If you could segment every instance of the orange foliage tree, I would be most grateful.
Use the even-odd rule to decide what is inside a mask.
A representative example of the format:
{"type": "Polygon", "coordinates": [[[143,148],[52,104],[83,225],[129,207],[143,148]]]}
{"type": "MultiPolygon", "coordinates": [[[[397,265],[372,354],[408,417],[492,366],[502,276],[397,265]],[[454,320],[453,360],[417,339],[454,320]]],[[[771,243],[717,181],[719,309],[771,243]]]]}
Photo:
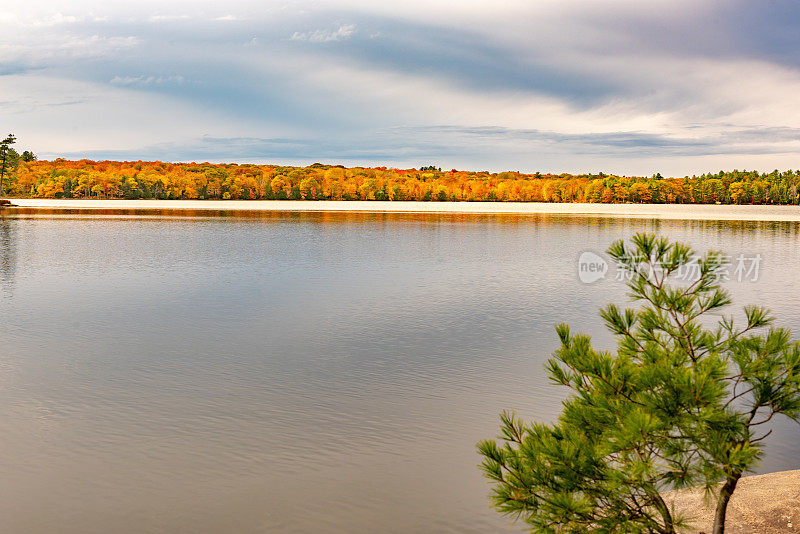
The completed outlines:
{"type": "Polygon", "coordinates": [[[598,174],[527,174],[511,171],[496,173],[452,170],[442,171],[432,166],[416,169],[370,168],[315,164],[305,167],[241,164],[176,163],[133,161],[128,162],[55,159],[51,161],[22,161],[7,182],[8,195],[21,197],[66,198],[179,199],[280,199],[333,200],[563,202],[624,203],[726,203],[749,204],[799,204],[800,171],[761,173],[753,171],[735,171],[680,178],[632,177],[598,174]]]}

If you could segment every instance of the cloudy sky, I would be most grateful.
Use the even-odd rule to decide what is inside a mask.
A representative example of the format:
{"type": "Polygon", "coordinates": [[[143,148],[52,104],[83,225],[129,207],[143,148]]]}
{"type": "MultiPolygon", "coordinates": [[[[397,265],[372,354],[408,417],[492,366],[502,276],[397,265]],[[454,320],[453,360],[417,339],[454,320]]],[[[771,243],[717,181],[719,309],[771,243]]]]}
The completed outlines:
{"type": "Polygon", "coordinates": [[[201,1],[140,0],[129,3],[89,0],[49,2],[5,0],[0,11],[0,133],[15,132],[21,149],[30,148],[42,157],[303,163],[315,162],[411,167],[425,164],[466,169],[684,175],[732,168],[783,169],[800,167],[800,3],[786,0],[662,1],[463,0],[201,1]]]}

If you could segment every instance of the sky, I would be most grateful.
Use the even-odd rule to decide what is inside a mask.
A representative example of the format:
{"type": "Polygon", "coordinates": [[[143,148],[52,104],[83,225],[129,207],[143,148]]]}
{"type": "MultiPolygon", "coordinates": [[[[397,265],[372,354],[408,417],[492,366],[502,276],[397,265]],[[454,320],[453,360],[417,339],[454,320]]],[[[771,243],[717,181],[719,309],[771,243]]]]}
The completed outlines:
{"type": "Polygon", "coordinates": [[[735,169],[784,170],[800,166],[800,2],[779,0],[669,1],[456,0],[206,1],[4,1],[0,13],[0,133],[14,132],[20,149],[30,149],[43,158],[279,163],[305,165],[315,162],[407,168],[423,165],[474,170],[540,172],[612,172],[620,174],[680,176],[735,169]]]}

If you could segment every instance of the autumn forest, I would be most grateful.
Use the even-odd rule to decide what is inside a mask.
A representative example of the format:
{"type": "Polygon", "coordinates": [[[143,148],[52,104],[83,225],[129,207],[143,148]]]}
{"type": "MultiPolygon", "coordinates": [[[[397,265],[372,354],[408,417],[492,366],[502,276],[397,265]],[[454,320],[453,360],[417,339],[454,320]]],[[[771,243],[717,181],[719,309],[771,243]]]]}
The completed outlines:
{"type": "Polygon", "coordinates": [[[799,171],[761,173],[754,171],[735,171],[680,178],[634,177],[600,174],[525,174],[511,171],[496,173],[451,170],[446,172],[434,166],[424,166],[419,169],[367,168],[315,164],[305,167],[279,166],[275,165],[99,161],[81,160],[25,161],[21,159],[6,177],[3,193],[8,196],[54,198],[186,199],[252,199],[464,201],[579,202],[612,203],[702,203],[745,204],[798,204],[799,171]]]}

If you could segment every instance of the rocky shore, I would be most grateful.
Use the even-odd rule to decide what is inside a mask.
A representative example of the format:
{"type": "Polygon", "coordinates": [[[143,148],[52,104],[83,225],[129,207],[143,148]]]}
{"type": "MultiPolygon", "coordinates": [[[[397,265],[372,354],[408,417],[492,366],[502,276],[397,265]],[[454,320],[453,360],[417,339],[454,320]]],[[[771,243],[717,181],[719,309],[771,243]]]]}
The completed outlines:
{"type": "MultiPolygon", "coordinates": [[[[794,470],[741,478],[729,504],[727,516],[726,534],[782,534],[800,531],[800,470],[794,470]]],[[[674,503],[675,509],[687,516],[694,518],[692,528],[685,530],[686,533],[711,533],[713,522],[713,503],[704,503],[702,490],[684,490],[669,493],[667,500],[674,503]]]]}

